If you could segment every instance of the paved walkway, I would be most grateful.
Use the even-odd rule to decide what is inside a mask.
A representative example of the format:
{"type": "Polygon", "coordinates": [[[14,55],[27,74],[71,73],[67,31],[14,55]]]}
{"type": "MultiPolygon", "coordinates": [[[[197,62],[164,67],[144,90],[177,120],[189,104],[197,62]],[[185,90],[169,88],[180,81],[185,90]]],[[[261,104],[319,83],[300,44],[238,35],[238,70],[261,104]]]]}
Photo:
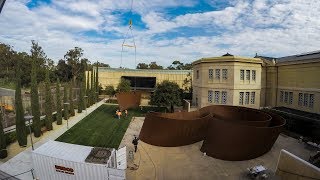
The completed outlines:
{"type": "Polygon", "coordinates": [[[262,165],[269,169],[271,173],[275,171],[279,155],[281,149],[285,149],[303,159],[307,160],[311,152],[310,150],[306,149],[304,144],[293,138],[281,134],[272,148],[269,152],[255,159],[244,161],[226,161],[213,158],[202,154],[200,150],[202,142],[198,142],[190,145],[177,147],[162,147],[154,146],[144,143],[140,139],[137,153],[133,153],[134,159],[131,158],[130,151],[133,151],[134,148],[132,144],[133,135],[138,135],[143,124],[144,118],[133,118],[128,128],[120,145],[120,147],[127,146],[128,159],[128,168],[126,172],[127,179],[132,180],[146,180],[150,179],[159,180],[190,179],[208,180],[215,179],[228,179],[232,180],[237,179],[248,179],[246,175],[247,168],[258,165],[262,165]]]}
{"type": "MultiPolygon", "coordinates": [[[[1,165],[0,166],[0,170],[11,175],[14,175],[19,174],[25,172],[27,173],[17,176],[17,178],[25,180],[33,180],[31,172],[26,171],[28,171],[32,169],[32,165],[31,152],[32,151],[31,147],[29,147],[22,152],[12,158],[6,162],[1,165]]],[[[50,140],[54,140],[64,133],[67,129],[67,124],[64,119],[63,123],[65,124],[59,126],[61,127],[60,128],[56,130],[47,132],[44,137],[34,144],[35,149],[39,147],[46,142],[50,140]]],[[[104,99],[81,113],[69,119],[69,128],[70,128],[76,124],[89,114],[92,112],[104,103],[104,99]]],[[[30,139],[28,135],[28,140],[30,139]]]]}

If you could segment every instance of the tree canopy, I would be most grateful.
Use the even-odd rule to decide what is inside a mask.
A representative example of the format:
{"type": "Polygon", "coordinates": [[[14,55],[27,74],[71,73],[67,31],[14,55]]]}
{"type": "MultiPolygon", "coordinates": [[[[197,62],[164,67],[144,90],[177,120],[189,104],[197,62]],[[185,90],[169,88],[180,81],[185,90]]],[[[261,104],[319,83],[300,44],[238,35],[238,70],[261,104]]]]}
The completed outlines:
{"type": "Polygon", "coordinates": [[[130,85],[131,85],[130,81],[123,78],[122,77],[117,87],[117,92],[129,92],[131,88],[130,85]]]}
{"type": "Polygon", "coordinates": [[[180,106],[182,101],[181,92],[181,90],[178,84],[177,83],[166,80],[159,84],[158,83],[154,92],[151,96],[151,101],[149,102],[153,105],[162,106],[171,106],[171,109],[173,109],[173,106],[176,105],[180,106]]]}
{"type": "Polygon", "coordinates": [[[137,67],[135,68],[138,69],[163,69],[163,66],[157,64],[157,62],[151,62],[150,64],[142,63],[138,63],[137,67]]]}
{"type": "Polygon", "coordinates": [[[185,64],[177,60],[176,60],[174,61],[173,61],[171,65],[167,67],[167,69],[176,70],[188,70],[192,69],[192,65],[191,63],[187,63],[185,64]]]}

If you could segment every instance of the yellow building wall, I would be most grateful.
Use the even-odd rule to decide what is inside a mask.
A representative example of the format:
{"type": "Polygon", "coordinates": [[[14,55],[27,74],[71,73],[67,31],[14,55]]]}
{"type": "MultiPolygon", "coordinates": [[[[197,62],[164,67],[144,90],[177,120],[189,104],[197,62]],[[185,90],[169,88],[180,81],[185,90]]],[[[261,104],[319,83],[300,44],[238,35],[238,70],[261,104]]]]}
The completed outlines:
{"type": "MultiPolygon", "coordinates": [[[[192,78],[192,70],[145,70],[125,69],[121,69],[103,68],[99,68],[98,79],[99,77],[99,85],[100,83],[104,89],[106,85],[111,85],[115,87],[113,88],[116,88],[120,81],[122,76],[127,76],[148,77],[156,77],[156,83],[160,83],[164,81],[165,80],[176,82],[182,89],[184,81],[187,77],[190,72],[192,78]]],[[[90,75],[89,78],[90,80],[90,75]]]]}
{"type": "MultiPolygon", "coordinates": [[[[315,63],[297,64],[280,64],[277,66],[278,70],[277,102],[277,106],[282,106],[286,107],[300,110],[315,113],[320,113],[320,61],[315,63]],[[314,103],[313,107],[306,106],[302,105],[302,106],[298,104],[299,100],[299,93],[306,93],[314,95],[314,103]],[[280,91],[293,92],[293,100],[292,104],[287,103],[283,102],[280,102],[280,91]]],[[[304,97],[303,100],[304,102],[304,97]]]]}

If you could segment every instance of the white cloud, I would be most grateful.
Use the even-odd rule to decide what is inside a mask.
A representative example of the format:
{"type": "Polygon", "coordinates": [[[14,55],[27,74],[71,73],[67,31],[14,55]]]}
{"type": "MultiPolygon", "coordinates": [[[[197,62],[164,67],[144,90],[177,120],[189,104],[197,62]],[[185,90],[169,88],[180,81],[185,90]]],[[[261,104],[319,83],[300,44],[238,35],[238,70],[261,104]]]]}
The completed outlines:
{"type": "MultiPolygon", "coordinates": [[[[209,56],[219,56],[227,52],[237,55],[252,56],[256,53],[272,56],[281,56],[315,50],[320,47],[320,1],[314,0],[305,1],[297,0],[256,0],[252,1],[246,0],[232,0],[230,7],[214,11],[181,15],[174,17],[166,15],[166,7],[192,6],[198,2],[194,0],[183,1],[177,0],[169,1],[157,0],[153,1],[145,0],[134,1],[134,11],[142,16],[142,21],[146,23],[147,30],[134,30],[137,47],[137,62],[144,61],[148,62],[155,61],[167,67],[175,59],[179,59],[185,62],[190,62],[199,58],[209,56]],[[156,40],[153,36],[163,33],[174,31],[180,27],[206,28],[202,35],[187,37],[177,37],[169,39],[156,40]],[[216,32],[215,26],[223,30],[220,35],[210,36],[204,32],[216,32]]],[[[53,1],[53,4],[40,6],[31,10],[26,7],[26,0],[13,0],[7,2],[0,18],[0,41],[14,46],[16,50],[29,52],[32,39],[38,41],[49,57],[57,61],[71,48],[76,46],[84,48],[85,54],[91,61],[99,60],[109,64],[113,67],[120,67],[121,39],[105,38],[110,32],[114,32],[121,36],[126,32],[128,27],[120,25],[120,17],[112,12],[117,11],[128,11],[130,7],[128,0],[113,1],[109,0],[78,0],[65,0],[53,1]],[[86,31],[94,31],[101,34],[101,37],[93,37],[81,35],[86,31]]],[[[135,61],[132,48],[123,53],[123,63],[128,67],[135,67],[135,61]]],[[[213,5],[218,0],[207,0],[213,5]]]]}

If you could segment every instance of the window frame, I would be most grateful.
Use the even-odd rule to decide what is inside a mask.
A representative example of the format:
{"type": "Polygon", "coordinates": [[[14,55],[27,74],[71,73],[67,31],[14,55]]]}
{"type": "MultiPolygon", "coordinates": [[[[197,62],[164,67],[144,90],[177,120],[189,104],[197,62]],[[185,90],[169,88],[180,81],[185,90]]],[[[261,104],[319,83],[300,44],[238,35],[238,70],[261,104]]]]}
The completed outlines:
{"type": "Polygon", "coordinates": [[[252,80],[255,81],[256,81],[256,70],[252,70],[251,77],[252,75],[252,80]]]}
{"type": "Polygon", "coordinates": [[[249,100],[250,96],[250,92],[245,92],[245,105],[248,105],[250,101],[249,100]]]}
{"type": "Polygon", "coordinates": [[[208,90],[208,103],[212,103],[213,91],[212,90],[208,90]]]}
{"type": "Polygon", "coordinates": [[[216,80],[220,80],[221,76],[221,74],[219,73],[221,73],[220,70],[221,69],[215,69],[215,78],[216,80]]]}
{"type": "Polygon", "coordinates": [[[221,104],[227,104],[227,91],[222,91],[221,94],[221,104]]]}
{"type": "Polygon", "coordinates": [[[255,92],[251,92],[250,98],[251,96],[250,100],[250,103],[253,104],[255,104],[255,92]]]}
{"type": "Polygon", "coordinates": [[[309,93],[304,93],[304,101],[303,105],[306,107],[310,106],[309,105],[309,93]]]}
{"type": "Polygon", "coordinates": [[[213,80],[213,69],[209,69],[208,72],[208,76],[209,80],[213,80]]]}
{"type": "Polygon", "coordinates": [[[243,105],[244,93],[245,92],[239,92],[239,105],[243,105]]]}
{"type": "Polygon", "coordinates": [[[222,69],[222,78],[223,80],[227,80],[228,78],[228,69],[222,69]]]}
{"type": "Polygon", "coordinates": [[[303,93],[299,93],[298,98],[298,106],[303,106],[304,102],[303,93]]]}
{"type": "Polygon", "coordinates": [[[250,70],[246,70],[246,76],[245,74],[246,78],[245,77],[246,81],[250,81],[250,73],[251,75],[250,70]]]}
{"type": "Polygon", "coordinates": [[[309,108],[313,108],[314,106],[315,95],[313,94],[309,94],[309,108]]]}
{"type": "Polygon", "coordinates": [[[219,104],[220,96],[220,91],[214,91],[214,102],[215,104],[219,104]]]}
{"type": "Polygon", "coordinates": [[[284,91],[280,91],[280,98],[279,100],[282,104],[284,101],[284,91]]]}
{"type": "Polygon", "coordinates": [[[246,70],[240,69],[240,80],[244,81],[244,73],[245,75],[244,71],[246,70]]]}
{"type": "Polygon", "coordinates": [[[289,92],[289,102],[288,102],[290,105],[293,104],[293,92],[289,92]]]}

